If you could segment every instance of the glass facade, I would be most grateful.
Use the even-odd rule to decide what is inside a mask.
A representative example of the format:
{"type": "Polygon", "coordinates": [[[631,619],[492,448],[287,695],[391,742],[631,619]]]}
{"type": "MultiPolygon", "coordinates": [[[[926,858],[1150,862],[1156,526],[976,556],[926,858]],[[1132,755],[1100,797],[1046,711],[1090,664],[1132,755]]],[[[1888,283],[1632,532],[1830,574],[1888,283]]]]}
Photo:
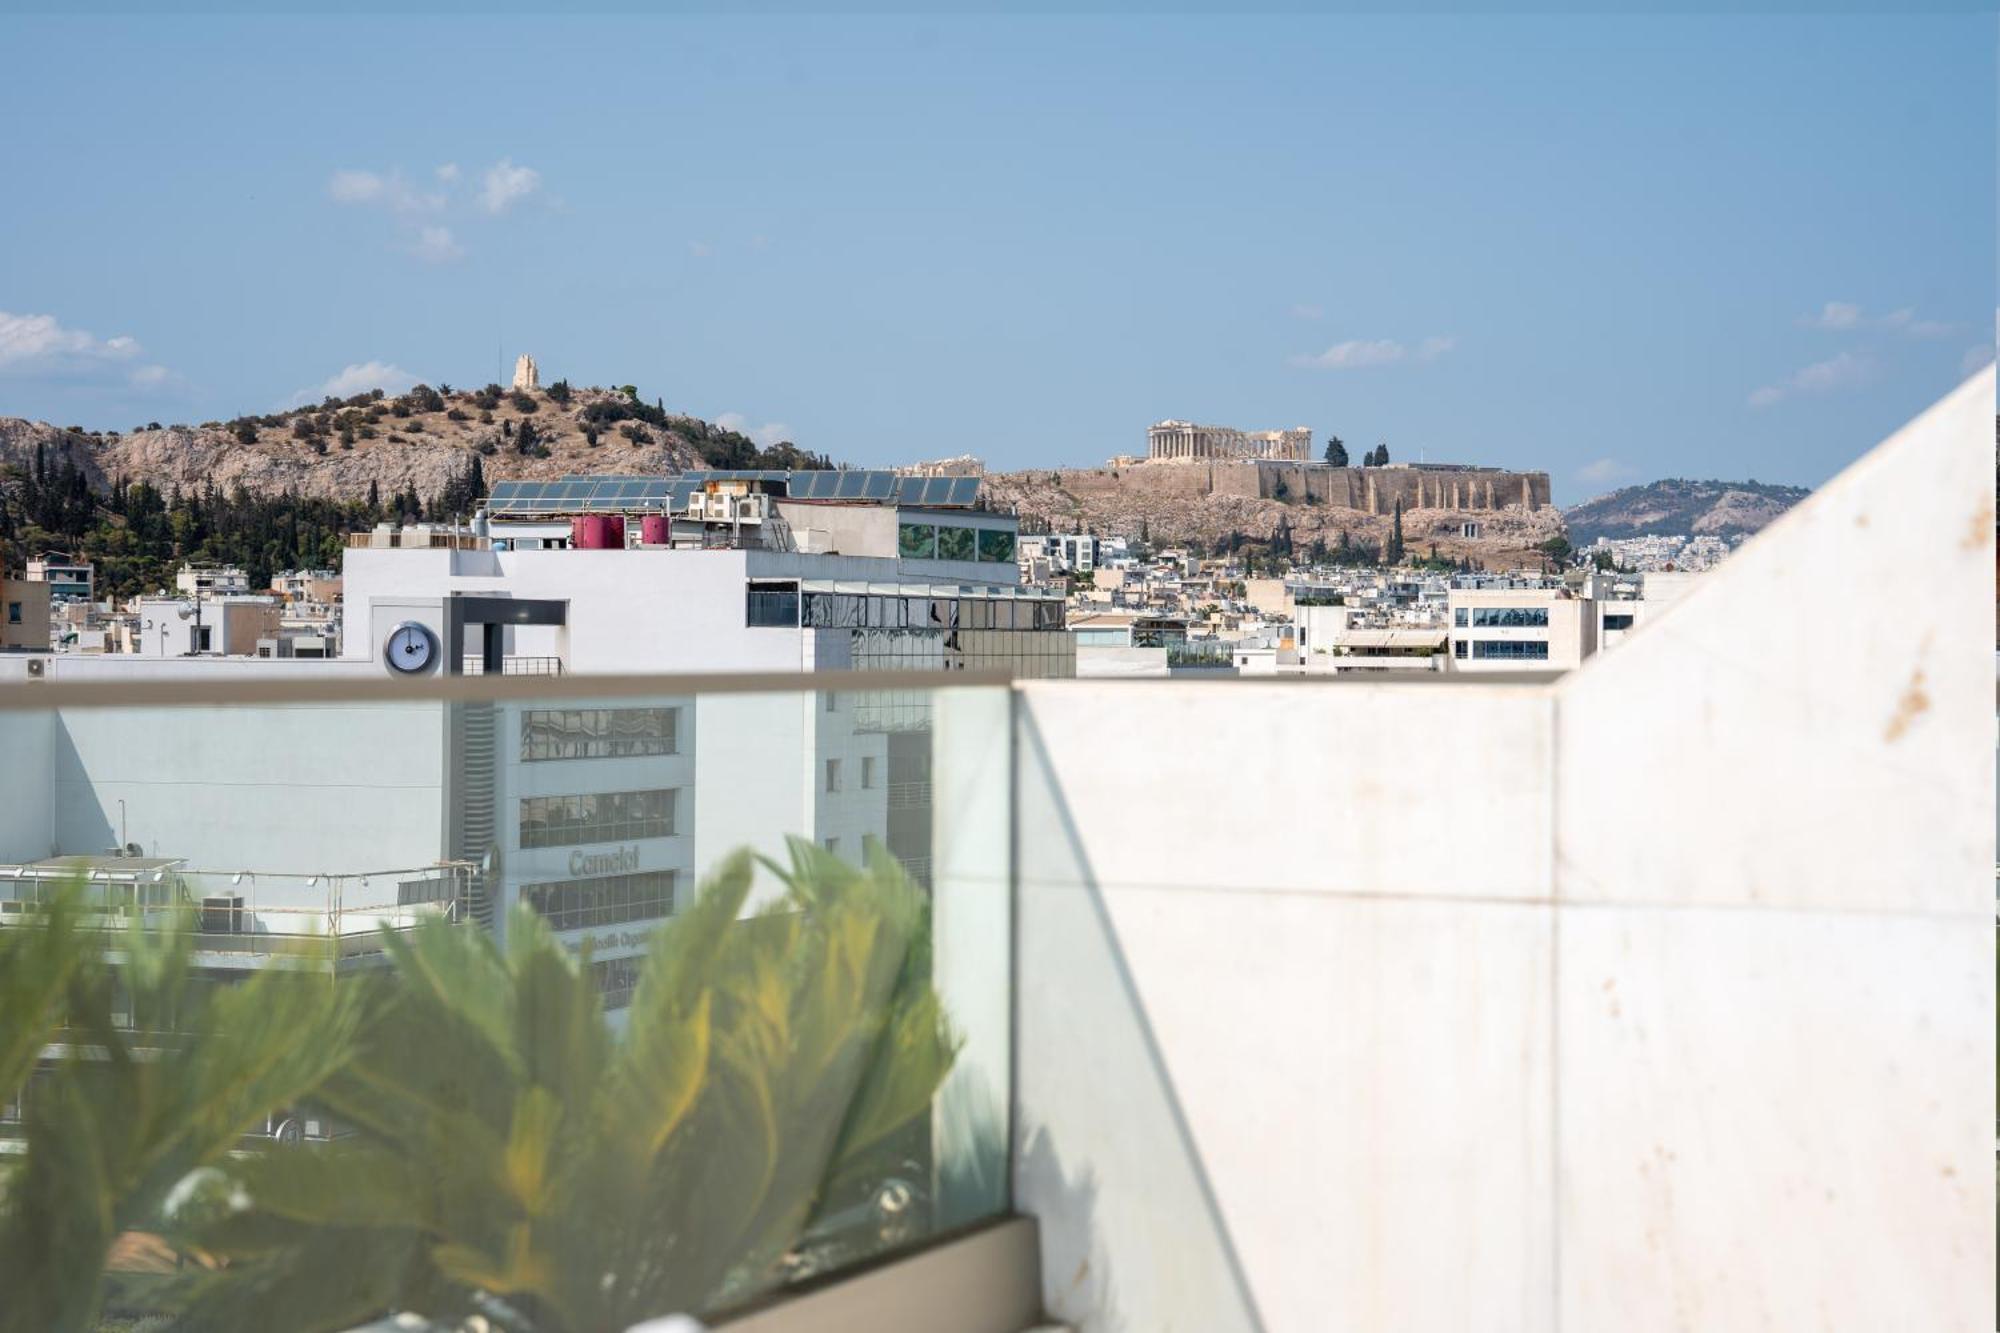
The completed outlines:
{"type": "Polygon", "coordinates": [[[808,592],[803,595],[800,624],[815,628],[894,629],[1005,629],[1062,630],[1065,626],[1065,603],[1056,597],[929,596],[834,592],[808,592]]]}
{"type": "Polygon", "coordinates": [[[1012,530],[980,528],[957,524],[912,522],[902,522],[898,531],[898,555],[904,559],[929,559],[1010,564],[1015,558],[1016,537],[1012,530]]]}
{"type": "Polygon", "coordinates": [[[790,628],[799,626],[800,596],[795,585],[761,585],[751,584],[747,592],[746,625],[750,627],[775,627],[790,628]]]}
{"type": "Polygon", "coordinates": [[[521,759],[526,762],[572,759],[618,758],[669,755],[678,753],[679,708],[580,709],[532,709],[522,712],[521,759]]]}
{"type": "Polygon", "coordinates": [[[526,849],[582,845],[669,836],[675,832],[676,791],[669,789],[524,798],[520,802],[520,847],[526,849]]]}
{"type": "Polygon", "coordinates": [[[1629,613],[1606,613],[1603,619],[1603,628],[1607,631],[1630,630],[1634,625],[1634,616],[1629,613]]]}
{"type": "Polygon", "coordinates": [[[976,559],[976,541],[974,528],[951,525],[939,525],[937,537],[937,551],[939,560],[970,561],[976,559]]]}
{"type": "Polygon", "coordinates": [[[1532,627],[1545,627],[1549,624],[1547,607],[1472,607],[1471,612],[1471,623],[1474,628],[1532,627]]]}
{"type": "Polygon", "coordinates": [[[677,872],[666,870],[546,883],[523,885],[520,900],[542,916],[554,930],[586,929],[669,916],[675,909],[677,872]]]}
{"type": "Polygon", "coordinates": [[[1533,640],[1477,640],[1472,642],[1472,657],[1477,660],[1547,660],[1549,654],[1547,641],[1533,640]]]}

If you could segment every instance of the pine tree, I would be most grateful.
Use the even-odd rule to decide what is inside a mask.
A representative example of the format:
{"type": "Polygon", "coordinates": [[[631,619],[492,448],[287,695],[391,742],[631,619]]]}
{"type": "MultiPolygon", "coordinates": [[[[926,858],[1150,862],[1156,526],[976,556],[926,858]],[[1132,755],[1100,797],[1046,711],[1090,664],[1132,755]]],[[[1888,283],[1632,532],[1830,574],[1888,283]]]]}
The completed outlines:
{"type": "Polygon", "coordinates": [[[1349,457],[1342,440],[1337,436],[1330,434],[1324,456],[1324,461],[1331,466],[1346,468],[1349,464],[1349,457]]]}

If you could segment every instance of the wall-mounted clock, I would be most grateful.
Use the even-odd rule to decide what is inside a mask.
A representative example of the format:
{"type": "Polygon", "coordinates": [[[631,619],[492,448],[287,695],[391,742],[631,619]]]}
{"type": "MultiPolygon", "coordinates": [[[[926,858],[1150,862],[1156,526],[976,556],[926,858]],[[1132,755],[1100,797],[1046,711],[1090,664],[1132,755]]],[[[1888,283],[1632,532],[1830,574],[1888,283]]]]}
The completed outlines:
{"type": "Polygon", "coordinates": [[[389,634],[384,645],[384,660],[391,670],[405,674],[419,674],[429,670],[433,665],[437,656],[437,641],[431,630],[422,623],[409,621],[398,624],[389,634]]]}

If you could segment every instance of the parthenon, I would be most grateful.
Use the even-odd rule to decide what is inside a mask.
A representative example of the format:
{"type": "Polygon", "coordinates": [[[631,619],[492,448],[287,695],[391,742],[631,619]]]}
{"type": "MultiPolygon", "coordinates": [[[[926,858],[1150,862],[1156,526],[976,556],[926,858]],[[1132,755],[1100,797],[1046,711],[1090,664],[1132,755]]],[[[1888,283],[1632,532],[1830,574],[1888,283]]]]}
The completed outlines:
{"type": "Polygon", "coordinates": [[[1190,462],[1258,460],[1305,462],[1311,458],[1312,440],[1310,428],[1249,432],[1221,426],[1203,425],[1169,419],[1149,427],[1147,462],[1190,462]]]}

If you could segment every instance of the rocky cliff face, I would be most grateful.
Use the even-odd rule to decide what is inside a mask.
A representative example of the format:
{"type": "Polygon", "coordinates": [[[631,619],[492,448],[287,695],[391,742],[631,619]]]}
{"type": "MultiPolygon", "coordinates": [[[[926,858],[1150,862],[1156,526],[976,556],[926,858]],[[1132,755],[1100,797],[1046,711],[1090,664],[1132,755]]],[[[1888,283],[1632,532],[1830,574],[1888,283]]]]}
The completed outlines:
{"type": "Polygon", "coordinates": [[[1805,488],[1748,482],[1666,480],[1625,488],[1568,509],[1565,515],[1573,542],[1582,547],[1602,538],[1621,538],[1651,535],[1691,537],[1701,535],[1721,537],[1758,532],[1811,492],[1805,488]]]}
{"type": "Polygon", "coordinates": [[[385,497],[413,487],[424,497],[434,496],[478,454],[488,483],[507,478],[551,478],[570,473],[655,473],[703,466],[697,444],[716,432],[694,418],[669,418],[666,427],[629,419],[592,422],[590,412],[620,411],[630,401],[617,392],[581,389],[561,404],[544,390],[524,397],[530,412],[511,393],[483,399],[477,392],[440,395],[437,407],[421,411],[426,399],[349,399],[345,404],[235,421],[94,435],[18,418],[0,417],[0,466],[32,467],[38,443],[50,467],[69,457],[99,489],[118,478],[148,481],[162,491],[242,488],[253,494],[293,493],[333,499],[362,499],[373,483],[385,497]]]}
{"type": "MultiPolygon", "coordinates": [[[[1297,551],[1319,542],[1333,549],[1345,533],[1351,542],[1383,547],[1390,536],[1394,516],[1309,497],[1280,499],[1226,492],[1204,485],[1199,466],[1154,466],[1123,469],[1115,478],[1108,469],[987,474],[983,493],[996,503],[1016,506],[1026,526],[1043,525],[1054,531],[1089,531],[1101,536],[1145,537],[1157,546],[1196,543],[1211,548],[1234,533],[1252,541],[1268,542],[1287,532],[1297,551]]],[[[1406,507],[1402,515],[1405,545],[1411,555],[1469,559],[1477,566],[1497,570],[1541,563],[1536,547],[1564,531],[1561,512],[1546,504],[1533,508],[1514,504],[1474,511],[1436,506],[1406,507]]]]}

